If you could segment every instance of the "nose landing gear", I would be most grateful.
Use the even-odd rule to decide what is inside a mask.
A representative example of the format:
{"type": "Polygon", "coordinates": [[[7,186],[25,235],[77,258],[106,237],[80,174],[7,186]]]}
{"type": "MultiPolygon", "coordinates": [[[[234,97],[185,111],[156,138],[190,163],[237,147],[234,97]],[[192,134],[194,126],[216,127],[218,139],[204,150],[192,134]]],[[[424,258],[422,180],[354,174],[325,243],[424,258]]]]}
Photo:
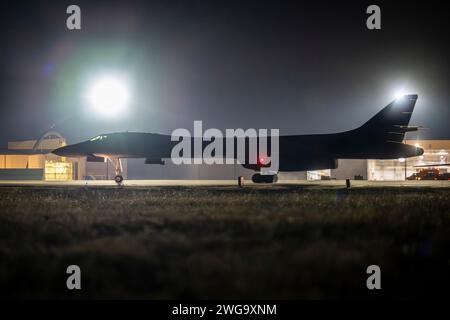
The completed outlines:
{"type": "Polygon", "coordinates": [[[114,179],[117,184],[118,184],[122,183],[123,179],[123,176],[119,175],[116,175],[114,179]]]}
{"type": "Polygon", "coordinates": [[[119,185],[123,182],[124,178],[123,177],[123,170],[122,163],[120,158],[113,158],[107,157],[107,160],[111,161],[113,164],[115,168],[115,174],[114,181],[119,185]]]}

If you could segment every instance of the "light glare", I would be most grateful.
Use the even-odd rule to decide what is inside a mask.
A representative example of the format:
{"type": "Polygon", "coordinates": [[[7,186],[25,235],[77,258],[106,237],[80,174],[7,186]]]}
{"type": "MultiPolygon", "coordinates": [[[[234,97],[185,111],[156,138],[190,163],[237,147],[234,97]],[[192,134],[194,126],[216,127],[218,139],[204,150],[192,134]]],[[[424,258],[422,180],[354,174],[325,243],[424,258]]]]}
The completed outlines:
{"type": "Polygon", "coordinates": [[[104,77],[95,82],[89,92],[88,97],[90,103],[97,113],[107,116],[116,116],[123,112],[127,105],[129,101],[129,93],[125,85],[117,79],[112,77],[104,77]]]}
{"type": "Polygon", "coordinates": [[[396,99],[394,100],[399,100],[403,98],[405,94],[403,91],[397,91],[395,94],[394,98],[396,99]]]}

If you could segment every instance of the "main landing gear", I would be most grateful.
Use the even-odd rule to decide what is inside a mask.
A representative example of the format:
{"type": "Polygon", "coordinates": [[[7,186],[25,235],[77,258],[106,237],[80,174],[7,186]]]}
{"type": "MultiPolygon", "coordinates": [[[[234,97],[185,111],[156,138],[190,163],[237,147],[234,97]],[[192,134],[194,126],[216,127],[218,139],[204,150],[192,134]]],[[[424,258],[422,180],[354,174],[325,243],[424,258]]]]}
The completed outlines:
{"type": "Polygon", "coordinates": [[[267,175],[263,175],[259,173],[252,175],[252,181],[255,183],[276,183],[278,180],[278,175],[276,174],[270,175],[272,174],[267,175]]]}

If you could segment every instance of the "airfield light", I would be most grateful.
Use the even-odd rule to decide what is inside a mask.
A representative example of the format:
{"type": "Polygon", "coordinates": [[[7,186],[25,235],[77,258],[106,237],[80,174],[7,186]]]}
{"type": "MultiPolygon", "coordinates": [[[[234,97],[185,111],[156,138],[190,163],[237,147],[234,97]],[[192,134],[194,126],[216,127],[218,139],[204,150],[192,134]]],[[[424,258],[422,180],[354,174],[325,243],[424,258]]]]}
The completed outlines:
{"type": "Polygon", "coordinates": [[[122,113],[126,108],[130,98],[129,95],[128,89],[125,84],[115,77],[104,77],[97,80],[89,90],[88,97],[89,102],[95,111],[101,115],[113,117],[122,113]]]}

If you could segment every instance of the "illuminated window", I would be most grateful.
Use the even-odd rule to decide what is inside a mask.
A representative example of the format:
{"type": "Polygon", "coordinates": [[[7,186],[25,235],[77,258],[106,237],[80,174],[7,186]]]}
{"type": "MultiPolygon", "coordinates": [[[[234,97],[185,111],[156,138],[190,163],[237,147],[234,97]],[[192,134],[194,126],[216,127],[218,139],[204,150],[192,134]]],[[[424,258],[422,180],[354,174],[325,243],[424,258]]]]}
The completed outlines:
{"type": "Polygon", "coordinates": [[[307,171],[307,180],[329,180],[331,176],[331,170],[329,169],[325,169],[323,170],[307,171]]]}
{"type": "Polygon", "coordinates": [[[68,181],[72,180],[73,168],[72,163],[70,162],[64,162],[46,161],[45,164],[45,180],[48,181],[68,181]]]}

